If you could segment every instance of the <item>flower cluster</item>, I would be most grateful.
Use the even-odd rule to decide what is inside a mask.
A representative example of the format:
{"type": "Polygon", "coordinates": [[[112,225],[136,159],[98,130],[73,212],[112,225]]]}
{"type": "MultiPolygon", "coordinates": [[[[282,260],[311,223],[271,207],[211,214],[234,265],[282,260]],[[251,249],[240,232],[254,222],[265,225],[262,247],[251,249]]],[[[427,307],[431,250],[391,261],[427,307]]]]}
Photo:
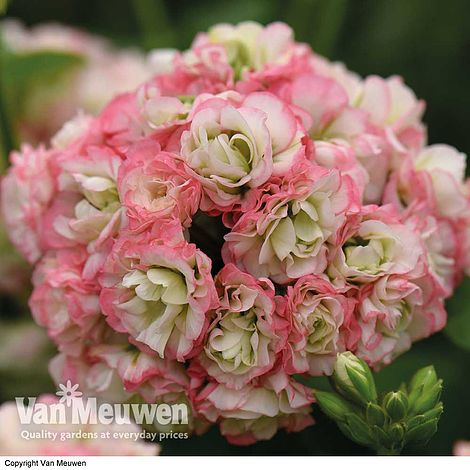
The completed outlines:
{"type": "Polygon", "coordinates": [[[36,321],[45,327],[61,351],[50,367],[57,381],[72,379],[88,392],[120,400],[138,397],[150,402],[186,400],[192,408],[191,430],[201,432],[214,422],[231,443],[246,444],[271,437],[279,428],[297,432],[313,422],[310,413],[314,397],[298,380],[299,375],[331,375],[337,354],[349,350],[375,368],[386,365],[417,341],[441,329],[446,323],[444,303],[470,264],[468,257],[470,204],[464,174],[466,157],[447,145],[428,146],[421,118],[425,106],[398,77],[361,79],[340,65],[329,62],[295,41],[288,25],[276,23],[263,27],[253,22],[236,25],[219,25],[196,38],[190,50],[183,53],[165,51],[153,53],[160,72],[134,92],[116,96],[95,119],[82,115],[71,121],[53,138],[51,148],[26,146],[12,155],[12,167],[3,182],[3,209],[13,242],[36,268],[30,305],[36,321]]]}

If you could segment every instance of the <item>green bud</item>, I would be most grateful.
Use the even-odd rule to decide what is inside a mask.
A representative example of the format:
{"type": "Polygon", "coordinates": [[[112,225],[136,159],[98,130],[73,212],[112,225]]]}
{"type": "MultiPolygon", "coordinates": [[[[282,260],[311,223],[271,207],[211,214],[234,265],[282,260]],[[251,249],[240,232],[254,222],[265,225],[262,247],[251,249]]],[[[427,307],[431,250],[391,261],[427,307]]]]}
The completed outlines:
{"type": "Polygon", "coordinates": [[[412,378],[409,384],[409,388],[410,392],[415,389],[421,386],[426,389],[430,386],[433,386],[438,380],[436,372],[433,366],[427,366],[417,371],[412,378]]]}
{"type": "Polygon", "coordinates": [[[384,397],[383,404],[388,414],[393,421],[399,421],[403,419],[406,415],[408,410],[408,399],[405,393],[400,391],[396,392],[390,392],[384,397]]]}
{"type": "Polygon", "coordinates": [[[358,443],[366,446],[370,446],[373,442],[370,435],[369,428],[366,422],[361,419],[358,415],[352,413],[347,415],[346,416],[346,425],[352,438],[358,443]]]}
{"type": "Polygon", "coordinates": [[[421,414],[426,412],[435,407],[438,403],[441,395],[442,389],[442,380],[438,380],[432,387],[423,388],[421,394],[415,398],[413,404],[412,402],[411,411],[416,414],[421,414]]]}
{"type": "Polygon", "coordinates": [[[370,402],[377,402],[377,394],[374,380],[371,372],[366,363],[348,351],[340,354],[338,354],[332,378],[334,384],[339,393],[349,400],[357,403],[361,405],[366,405],[370,402]]]}
{"type": "Polygon", "coordinates": [[[393,442],[402,442],[405,435],[405,430],[402,424],[398,423],[393,423],[390,427],[388,431],[390,438],[393,442]]]}
{"type": "Polygon", "coordinates": [[[380,406],[373,403],[368,403],[366,410],[366,418],[367,422],[371,425],[382,426],[385,424],[386,417],[383,410],[380,406]]]}
{"type": "Polygon", "coordinates": [[[402,384],[399,390],[390,392],[384,396],[379,405],[373,376],[367,364],[349,351],[338,355],[331,381],[339,395],[326,392],[316,392],[318,402],[324,413],[336,421],[341,431],[352,440],[362,445],[375,449],[379,455],[398,455],[406,443],[425,444],[436,432],[439,419],[443,411],[443,406],[440,400],[442,389],[442,381],[437,378],[434,367],[430,366],[419,370],[413,377],[408,386],[402,384]]]}
{"type": "Polygon", "coordinates": [[[315,396],[319,405],[321,409],[327,416],[336,421],[345,421],[346,414],[353,412],[351,405],[345,400],[336,394],[328,392],[320,391],[316,391],[315,396]]]}
{"type": "Polygon", "coordinates": [[[425,443],[434,435],[437,430],[438,419],[435,418],[430,420],[416,426],[406,432],[406,443],[425,443]]]}
{"type": "Polygon", "coordinates": [[[337,422],[337,424],[341,432],[349,439],[361,445],[365,446],[369,446],[370,444],[369,440],[368,439],[363,441],[360,440],[353,435],[348,425],[344,422],[337,422]]]}
{"type": "Polygon", "coordinates": [[[410,382],[408,388],[408,396],[409,400],[410,408],[413,408],[414,403],[425,393],[434,386],[438,381],[437,375],[433,366],[429,366],[419,370],[419,371],[415,373],[410,382]]]}
{"type": "Polygon", "coordinates": [[[422,415],[425,419],[426,420],[437,418],[439,419],[443,411],[443,406],[442,402],[439,402],[434,408],[426,412],[422,415]]]}
{"type": "Polygon", "coordinates": [[[374,425],[371,428],[372,433],[374,436],[375,440],[378,445],[375,447],[380,448],[388,448],[392,446],[393,446],[394,442],[393,441],[381,427],[374,425]]]}
{"type": "Polygon", "coordinates": [[[408,429],[410,430],[426,422],[426,419],[424,415],[418,415],[409,419],[406,423],[408,429]]]}
{"type": "Polygon", "coordinates": [[[408,429],[410,430],[424,423],[435,419],[439,420],[440,417],[443,411],[443,407],[442,403],[438,403],[435,407],[428,411],[423,414],[417,415],[409,419],[406,424],[408,429]]]}

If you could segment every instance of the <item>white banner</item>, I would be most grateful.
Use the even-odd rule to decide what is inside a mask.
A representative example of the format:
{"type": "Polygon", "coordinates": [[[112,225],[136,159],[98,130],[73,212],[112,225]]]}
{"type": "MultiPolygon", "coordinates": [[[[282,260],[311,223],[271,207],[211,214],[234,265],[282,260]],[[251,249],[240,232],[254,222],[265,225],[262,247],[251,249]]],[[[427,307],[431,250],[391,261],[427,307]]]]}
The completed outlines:
{"type": "Polygon", "coordinates": [[[70,468],[74,467],[101,470],[110,468],[114,470],[136,468],[140,470],[174,469],[186,468],[190,470],[196,468],[204,468],[204,470],[238,470],[259,469],[260,465],[269,470],[274,470],[278,468],[284,470],[293,465],[305,470],[312,469],[324,469],[345,467],[349,470],[361,469],[384,470],[405,470],[409,469],[416,470],[417,466],[428,470],[437,469],[442,470],[443,466],[447,469],[452,468],[468,470],[470,465],[470,457],[291,457],[158,457],[13,457],[0,457],[0,469],[15,469],[70,468]]]}

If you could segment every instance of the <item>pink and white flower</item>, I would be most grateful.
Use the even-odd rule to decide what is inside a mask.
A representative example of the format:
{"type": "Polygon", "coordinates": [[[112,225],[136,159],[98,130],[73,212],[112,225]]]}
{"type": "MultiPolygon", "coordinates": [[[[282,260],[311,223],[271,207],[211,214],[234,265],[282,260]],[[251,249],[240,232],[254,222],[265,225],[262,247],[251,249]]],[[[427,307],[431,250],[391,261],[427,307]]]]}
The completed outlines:
{"type": "Polygon", "coordinates": [[[376,76],[369,76],[364,80],[360,95],[354,105],[367,112],[372,123],[386,129],[386,134],[391,144],[399,151],[406,149],[418,149],[422,147],[426,137],[425,128],[421,121],[422,115],[426,106],[422,100],[418,100],[412,90],[405,86],[401,77],[395,76],[386,79],[376,76]]]}
{"type": "Polygon", "coordinates": [[[350,227],[346,228],[342,236],[343,239],[331,254],[331,261],[328,267],[328,274],[334,284],[339,286],[369,283],[384,276],[391,274],[405,274],[419,269],[418,261],[422,255],[423,251],[419,234],[400,222],[398,217],[388,205],[381,208],[374,206],[364,206],[363,213],[358,221],[352,221],[350,227]]]}
{"type": "Polygon", "coordinates": [[[328,375],[332,373],[337,354],[353,347],[357,339],[357,329],[354,324],[353,312],[355,305],[355,300],[339,293],[326,277],[309,275],[301,278],[294,285],[288,287],[287,300],[287,316],[292,325],[288,340],[288,346],[285,350],[286,372],[291,373],[308,373],[312,375],[328,375]]]}
{"type": "Polygon", "coordinates": [[[222,45],[226,52],[228,60],[238,78],[251,71],[259,71],[271,66],[281,65],[289,62],[298,49],[298,45],[293,40],[293,32],[288,26],[282,23],[272,23],[264,27],[255,22],[248,21],[233,25],[223,23],[214,26],[205,34],[198,35],[192,47],[197,47],[209,43],[222,45]]]}
{"type": "Polygon", "coordinates": [[[394,203],[398,208],[403,209],[413,204],[421,203],[425,204],[428,214],[451,219],[456,219],[467,216],[470,209],[465,181],[465,166],[466,156],[450,146],[444,145],[434,145],[425,148],[417,154],[409,157],[392,177],[386,189],[384,198],[385,202],[394,203]]]}
{"type": "Polygon", "coordinates": [[[28,145],[23,145],[20,152],[13,152],[10,157],[12,165],[7,174],[2,180],[1,185],[2,195],[1,199],[3,216],[8,229],[10,238],[17,249],[30,263],[36,262],[47,248],[47,240],[43,239],[44,219],[45,213],[52,200],[57,189],[56,172],[53,161],[57,152],[40,147],[36,150],[28,145]]]}
{"type": "Polygon", "coordinates": [[[412,279],[405,275],[393,275],[380,278],[375,283],[367,284],[361,288],[358,297],[357,316],[362,335],[354,353],[373,366],[388,364],[400,354],[409,349],[413,341],[426,337],[433,333],[442,329],[446,322],[446,314],[444,309],[442,293],[439,288],[428,284],[433,281],[427,277],[412,279]]]}
{"type": "Polygon", "coordinates": [[[241,101],[239,95],[232,95],[232,99],[210,98],[195,104],[191,114],[190,128],[182,134],[181,141],[182,154],[186,163],[200,180],[206,197],[201,207],[206,210],[215,209],[228,210],[241,200],[243,193],[266,182],[272,174],[284,174],[303,154],[302,131],[292,111],[280,100],[273,95],[266,93],[253,93],[241,101]]]}
{"type": "Polygon", "coordinates": [[[99,303],[99,288],[95,282],[84,280],[82,273],[88,258],[87,252],[83,249],[66,249],[47,254],[37,266],[33,276],[34,290],[29,302],[33,317],[38,324],[47,328],[48,333],[58,346],[60,350],[73,355],[79,355],[86,344],[100,343],[107,330],[99,303]]]}
{"type": "Polygon", "coordinates": [[[279,283],[284,283],[308,274],[323,272],[327,266],[328,242],[332,242],[345,221],[348,212],[357,210],[357,195],[353,183],[348,177],[342,178],[337,170],[327,170],[321,167],[307,164],[295,171],[293,176],[270,195],[264,196],[257,208],[242,215],[229,234],[225,236],[226,242],[223,248],[224,262],[231,262],[256,277],[268,277],[279,283]]]}
{"type": "Polygon", "coordinates": [[[57,166],[59,170],[58,187],[60,193],[53,203],[47,216],[54,232],[69,242],[62,242],[65,246],[73,244],[91,245],[96,249],[117,232],[122,225],[124,215],[119,198],[117,187],[118,170],[121,163],[121,158],[107,149],[98,147],[88,147],[85,155],[77,156],[69,152],[65,152],[57,157],[57,166]]]}
{"type": "Polygon", "coordinates": [[[240,389],[254,378],[263,375],[273,368],[278,352],[283,348],[282,331],[286,327],[285,321],[276,314],[276,303],[274,285],[267,279],[255,279],[250,275],[238,270],[233,264],[227,264],[217,276],[215,281],[219,296],[219,306],[211,315],[210,322],[205,342],[204,351],[199,357],[199,361],[209,374],[219,382],[225,384],[231,388],[240,389]]]}
{"type": "Polygon", "coordinates": [[[197,412],[210,421],[219,423],[221,432],[231,444],[248,445],[260,440],[270,440],[281,427],[290,432],[297,432],[312,424],[313,420],[310,414],[310,406],[314,400],[311,391],[282,372],[278,372],[267,377],[257,385],[247,385],[239,391],[229,388],[225,385],[211,382],[206,385],[195,395],[194,401],[197,412]]]}
{"type": "Polygon", "coordinates": [[[179,361],[183,361],[195,353],[208,324],[207,312],[218,304],[215,289],[210,272],[211,260],[194,246],[183,240],[175,244],[166,243],[164,239],[145,244],[145,239],[136,239],[131,236],[123,236],[115,245],[106,263],[102,280],[103,287],[100,297],[100,303],[109,323],[116,331],[129,334],[131,338],[146,345],[163,358],[175,358],[179,361]]]}
{"type": "Polygon", "coordinates": [[[128,157],[120,168],[117,185],[120,199],[125,207],[130,230],[141,228],[150,223],[154,223],[165,218],[178,218],[184,226],[189,226],[193,216],[199,208],[201,193],[200,185],[197,180],[189,176],[183,164],[175,155],[160,151],[158,144],[150,139],[137,144],[129,150],[128,157]]]}

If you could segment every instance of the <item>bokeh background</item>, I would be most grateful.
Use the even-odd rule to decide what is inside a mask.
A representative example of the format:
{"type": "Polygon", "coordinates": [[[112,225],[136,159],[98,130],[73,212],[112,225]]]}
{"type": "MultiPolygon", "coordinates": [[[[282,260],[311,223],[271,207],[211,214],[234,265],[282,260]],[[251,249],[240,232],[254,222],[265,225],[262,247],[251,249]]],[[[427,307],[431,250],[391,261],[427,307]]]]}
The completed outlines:
{"type": "MultiPolygon", "coordinates": [[[[61,22],[107,37],[118,46],[130,46],[148,50],[158,47],[187,48],[195,34],[218,22],[235,22],[253,20],[265,23],[279,20],[287,22],[295,31],[296,39],[308,43],[319,53],[343,62],[352,70],[362,75],[376,74],[384,76],[401,75],[418,96],[427,102],[426,120],[430,143],[446,142],[470,154],[469,117],[470,113],[470,33],[468,22],[470,7],[468,0],[321,0],[83,0],[11,0],[5,17],[17,18],[27,26],[45,22],[61,22]]],[[[450,455],[456,439],[470,439],[470,283],[467,279],[448,303],[449,323],[444,332],[417,344],[393,364],[376,375],[380,389],[395,388],[418,368],[433,363],[445,386],[443,397],[445,410],[437,433],[425,448],[405,450],[405,454],[432,455],[450,455]]],[[[47,375],[47,360],[55,351],[28,320],[26,302],[28,291],[28,271],[7,272],[5,268],[13,254],[9,245],[0,246],[0,383],[0,403],[22,395],[32,396],[45,391],[55,391],[47,375]],[[20,282],[22,289],[14,288],[20,282]]],[[[246,447],[231,446],[214,430],[203,436],[184,441],[165,441],[163,455],[364,455],[369,452],[344,438],[334,425],[316,409],[314,415],[318,425],[297,434],[278,433],[274,439],[246,447]]],[[[18,70],[3,66],[0,77],[5,82],[16,82],[18,70]]],[[[320,379],[311,385],[321,388],[328,385],[320,379]]],[[[39,68],[47,70],[49,63],[43,61],[39,68]]]]}

